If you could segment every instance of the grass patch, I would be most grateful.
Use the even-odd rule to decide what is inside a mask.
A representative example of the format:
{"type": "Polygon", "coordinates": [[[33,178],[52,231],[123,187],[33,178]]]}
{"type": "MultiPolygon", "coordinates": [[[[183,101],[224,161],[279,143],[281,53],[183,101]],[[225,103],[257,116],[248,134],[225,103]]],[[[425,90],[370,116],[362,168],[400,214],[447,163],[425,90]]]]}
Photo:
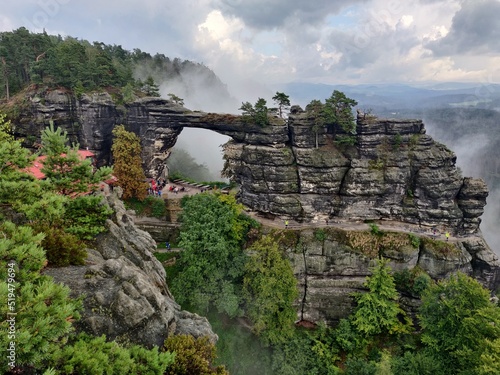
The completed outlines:
{"type": "Polygon", "coordinates": [[[460,251],[454,243],[444,241],[436,240],[425,237],[420,240],[424,248],[431,253],[443,257],[459,255],[460,251]]]}

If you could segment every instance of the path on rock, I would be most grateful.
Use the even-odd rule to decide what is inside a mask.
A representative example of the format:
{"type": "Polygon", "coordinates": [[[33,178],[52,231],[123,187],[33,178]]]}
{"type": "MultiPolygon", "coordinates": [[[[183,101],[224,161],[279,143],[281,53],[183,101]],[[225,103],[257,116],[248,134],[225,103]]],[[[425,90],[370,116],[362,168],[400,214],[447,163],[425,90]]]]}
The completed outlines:
{"type": "MultiPolygon", "coordinates": [[[[277,219],[268,219],[264,217],[259,213],[254,211],[246,211],[247,214],[262,224],[278,229],[298,229],[335,228],[351,231],[366,231],[371,229],[369,223],[358,221],[334,220],[329,220],[328,224],[324,221],[301,223],[293,220],[277,219]],[[288,220],[288,226],[284,223],[288,220]]],[[[422,236],[442,241],[446,241],[445,230],[436,230],[435,235],[432,227],[421,228],[417,225],[398,221],[382,221],[380,222],[374,222],[381,231],[392,232],[401,232],[415,235],[420,237],[422,236]]],[[[476,238],[476,235],[452,236],[450,231],[450,236],[447,242],[460,242],[467,238],[476,238]]]]}

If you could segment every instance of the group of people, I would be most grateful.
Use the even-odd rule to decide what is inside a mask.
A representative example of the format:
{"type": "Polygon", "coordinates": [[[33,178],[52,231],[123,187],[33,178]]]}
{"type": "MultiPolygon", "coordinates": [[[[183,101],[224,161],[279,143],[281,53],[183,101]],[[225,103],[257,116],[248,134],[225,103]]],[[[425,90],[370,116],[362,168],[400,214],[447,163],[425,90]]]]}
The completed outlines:
{"type": "Polygon", "coordinates": [[[180,188],[174,185],[170,185],[169,187],[169,191],[174,192],[176,194],[178,194],[178,192],[182,192],[186,191],[186,188],[183,186],[180,187],[180,188]]]}
{"type": "Polygon", "coordinates": [[[158,196],[156,197],[161,197],[163,188],[166,186],[166,180],[162,178],[157,179],[159,180],[152,179],[149,181],[148,194],[149,195],[158,196]]]}

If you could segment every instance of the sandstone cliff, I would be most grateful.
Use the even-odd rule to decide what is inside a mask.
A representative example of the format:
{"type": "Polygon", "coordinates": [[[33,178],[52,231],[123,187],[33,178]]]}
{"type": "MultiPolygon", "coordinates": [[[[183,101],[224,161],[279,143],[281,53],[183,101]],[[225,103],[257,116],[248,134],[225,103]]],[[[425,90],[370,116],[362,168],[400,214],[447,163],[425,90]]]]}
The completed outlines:
{"type": "MultiPolygon", "coordinates": [[[[363,284],[371,273],[370,269],[379,257],[388,258],[391,269],[396,272],[417,268],[436,280],[444,278],[457,271],[463,272],[478,280],[482,285],[491,290],[497,290],[500,285],[500,261],[480,236],[469,236],[462,238],[453,238],[447,243],[441,233],[441,242],[432,240],[432,232],[419,232],[418,226],[402,228],[382,224],[378,226],[384,235],[379,236],[372,233],[367,224],[340,226],[331,225],[312,228],[292,229],[285,231],[268,228],[263,230],[280,239],[281,246],[290,259],[297,281],[299,296],[296,303],[298,319],[319,323],[336,324],[351,313],[355,305],[353,293],[367,291],[363,284]]],[[[415,313],[420,300],[415,295],[404,293],[400,302],[408,312],[415,313]]]]}
{"type": "Polygon", "coordinates": [[[157,246],[149,234],[137,228],[116,195],[110,195],[106,197],[107,202],[115,211],[114,217],[105,224],[110,231],[97,237],[95,249],[88,249],[88,258],[84,266],[74,266],[48,269],[44,272],[70,288],[72,297],[83,297],[84,309],[81,320],[75,323],[77,329],[96,335],[106,334],[109,339],[139,343],[149,347],[154,345],[161,346],[168,334],[190,334],[196,337],[207,336],[213,341],[218,340],[207,319],[181,309],[172,296],[166,283],[165,271],[162,265],[152,254],[157,246]]]}
{"type": "Polygon", "coordinates": [[[239,116],[193,112],[168,100],[157,98],[146,98],[121,106],[116,106],[108,93],[84,95],[79,99],[60,90],[50,92],[33,92],[27,97],[22,115],[14,121],[16,134],[36,143],[42,128],[49,120],[66,129],[73,139],[96,153],[101,164],[110,162],[111,131],[116,124],[124,123],[128,130],[134,131],[142,140],[144,165],[150,177],[162,175],[169,150],[184,127],[192,127],[208,129],[230,136],[233,140],[225,146],[226,171],[241,187],[239,197],[241,202],[255,210],[273,215],[304,221],[315,221],[327,219],[346,220],[362,220],[385,219],[430,226],[445,225],[456,234],[472,234],[477,232],[488,192],[483,180],[463,177],[455,165],[456,157],[447,147],[432,140],[425,132],[424,124],[418,120],[398,120],[382,119],[359,113],[357,120],[356,146],[337,145],[334,135],[342,130],[324,128],[314,131],[308,114],[299,107],[294,106],[287,122],[275,118],[270,126],[262,127],[246,122],[239,116]]]}

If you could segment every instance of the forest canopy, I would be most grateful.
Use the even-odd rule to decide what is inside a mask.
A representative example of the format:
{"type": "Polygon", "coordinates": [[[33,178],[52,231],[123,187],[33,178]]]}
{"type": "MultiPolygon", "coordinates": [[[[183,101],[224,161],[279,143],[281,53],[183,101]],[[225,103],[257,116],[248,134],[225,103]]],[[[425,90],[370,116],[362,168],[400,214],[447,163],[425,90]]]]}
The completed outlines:
{"type": "Polygon", "coordinates": [[[78,95],[89,91],[114,87],[124,89],[122,93],[132,99],[130,92],[151,96],[159,96],[157,83],[161,81],[171,79],[182,79],[183,71],[204,71],[208,84],[222,85],[216,75],[203,65],[178,58],[171,59],[162,54],[152,55],[139,49],[126,50],[119,45],[108,45],[101,42],[91,42],[75,38],[50,35],[46,33],[33,33],[22,27],[11,32],[0,32],[0,99],[8,99],[29,85],[36,84],[51,88],[62,87],[72,90],[78,95]]]}

